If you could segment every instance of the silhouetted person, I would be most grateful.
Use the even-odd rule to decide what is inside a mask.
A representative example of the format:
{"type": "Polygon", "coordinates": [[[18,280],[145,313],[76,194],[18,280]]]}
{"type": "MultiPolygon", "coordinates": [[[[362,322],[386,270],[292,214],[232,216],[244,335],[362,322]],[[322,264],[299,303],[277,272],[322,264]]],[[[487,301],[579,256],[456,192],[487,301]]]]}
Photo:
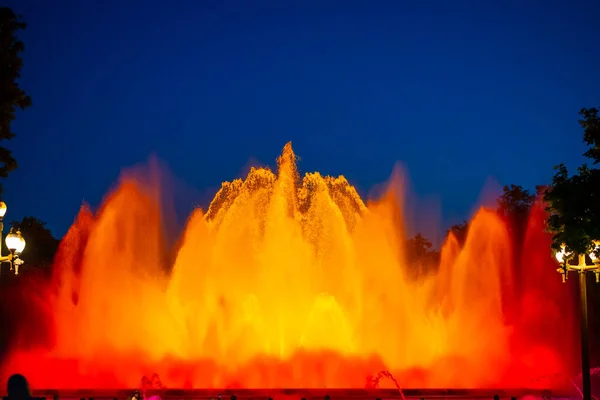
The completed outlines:
{"type": "Polygon", "coordinates": [[[19,374],[14,374],[8,379],[7,384],[7,394],[8,396],[4,399],[11,400],[31,400],[31,396],[29,384],[27,380],[23,375],[19,374]]]}

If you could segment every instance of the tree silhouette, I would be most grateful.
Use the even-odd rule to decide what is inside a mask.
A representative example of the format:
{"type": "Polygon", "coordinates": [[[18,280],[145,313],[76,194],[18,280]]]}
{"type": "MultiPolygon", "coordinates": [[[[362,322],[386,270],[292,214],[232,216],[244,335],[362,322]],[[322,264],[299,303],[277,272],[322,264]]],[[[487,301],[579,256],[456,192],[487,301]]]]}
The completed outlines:
{"type": "Polygon", "coordinates": [[[407,240],[405,248],[406,252],[405,259],[412,272],[415,277],[427,272],[436,267],[439,260],[439,252],[434,249],[432,243],[420,233],[407,240]]]}
{"type": "MultiPolygon", "coordinates": [[[[561,164],[555,168],[557,172],[554,177],[551,186],[545,191],[544,198],[547,204],[547,210],[550,215],[548,221],[548,229],[553,235],[553,248],[558,251],[564,243],[567,250],[579,253],[588,253],[596,248],[595,241],[600,240],[600,169],[589,167],[585,164],[579,167],[576,174],[570,176],[565,165],[561,164]]],[[[582,118],[579,122],[584,131],[584,141],[589,147],[584,156],[593,160],[594,165],[600,162],[600,122],[597,109],[584,109],[579,112],[582,118]]],[[[599,250],[596,254],[600,257],[599,250]]]]}
{"type": "Polygon", "coordinates": [[[585,157],[592,159],[594,164],[600,163],[600,117],[598,117],[598,109],[594,108],[588,109],[583,108],[580,112],[580,114],[583,118],[579,121],[584,131],[584,142],[590,147],[584,154],[585,157]]]}
{"type": "Polygon", "coordinates": [[[59,240],[55,238],[47,227],[45,222],[30,216],[26,216],[21,221],[12,223],[13,228],[21,230],[23,236],[26,241],[26,246],[22,254],[23,259],[27,262],[24,266],[23,271],[34,268],[40,269],[45,271],[49,271],[51,266],[59,244],[59,240]]]}
{"type": "Polygon", "coordinates": [[[529,191],[518,185],[511,184],[503,187],[503,194],[497,199],[498,211],[499,215],[505,218],[510,222],[514,223],[516,227],[527,222],[528,215],[535,200],[535,195],[532,195],[529,191]]]}
{"type": "MultiPolygon", "coordinates": [[[[0,6],[0,141],[9,140],[15,136],[11,129],[11,124],[16,116],[16,109],[19,108],[23,110],[31,105],[31,99],[19,86],[18,81],[23,63],[20,54],[24,49],[24,44],[17,38],[17,32],[26,28],[26,24],[9,8],[0,6]]],[[[10,150],[0,145],[0,178],[6,178],[10,172],[18,166],[10,150]]],[[[0,184],[0,195],[3,187],[0,184]]]]}
{"type": "Polygon", "coordinates": [[[450,233],[454,234],[454,235],[458,242],[461,247],[465,244],[468,233],[469,225],[468,221],[464,220],[462,223],[453,225],[447,230],[446,235],[447,237],[450,233]]]}
{"type": "Polygon", "coordinates": [[[523,244],[527,228],[530,211],[535,201],[535,196],[521,186],[512,184],[503,187],[503,194],[497,199],[497,211],[500,216],[505,222],[510,233],[514,250],[513,254],[515,263],[518,261],[523,244]]]}

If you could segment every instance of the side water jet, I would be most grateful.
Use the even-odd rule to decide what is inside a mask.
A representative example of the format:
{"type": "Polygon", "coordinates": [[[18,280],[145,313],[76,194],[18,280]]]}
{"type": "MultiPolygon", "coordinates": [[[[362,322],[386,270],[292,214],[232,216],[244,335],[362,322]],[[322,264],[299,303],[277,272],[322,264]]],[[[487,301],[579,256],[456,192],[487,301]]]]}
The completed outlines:
{"type": "Polygon", "coordinates": [[[277,174],[266,168],[252,168],[246,178],[223,183],[206,212],[194,211],[178,244],[175,261],[169,266],[159,194],[152,184],[126,176],[95,215],[85,206],[61,243],[43,308],[52,322],[43,341],[34,346],[15,343],[0,370],[2,378],[17,371],[28,376],[34,387],[91,388],[137,387],[141,377],[156,373],[167,387],[198,388],[240,387],[251,388],[301,387],[309,388],[364,387],[366,377],[388,370],[402,387],[471,387],[551,387],[560,383],[537,380],[540,374],[569,374],[573,347],[556,339],[568,334],[570,326],[545,304],[571,304],[558,288],[547,291],[540,285],[553,270],[542,224],[540,211],[532,217],[522,255],[530,260],[513,266],[512,240],[505,224],[492,210],[481,209],[471,222],[468,237],[462,247],[451,234],[443,248],[440,265],[416,279],[405,259],[401,180],[393,179],[385,195],[366,204],[344,177],[322,176],[317,172],[299,176],[294,152],[289,142],[279,158],[277,174]]]}

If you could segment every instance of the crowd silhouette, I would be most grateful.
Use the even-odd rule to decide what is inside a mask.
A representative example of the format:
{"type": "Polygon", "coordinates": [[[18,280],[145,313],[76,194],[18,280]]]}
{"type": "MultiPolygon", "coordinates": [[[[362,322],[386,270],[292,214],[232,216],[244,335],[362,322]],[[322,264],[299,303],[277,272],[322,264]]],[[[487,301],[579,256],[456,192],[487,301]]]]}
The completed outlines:
{"type": "Polygon", "coordinates": [[[32,400],[31,392],[28,381],[23,375],[19,374],[15,374],[10,376],[7,382],[6,393],[7,391],[7,396],[2,399],[6,400],[32,400]]]}

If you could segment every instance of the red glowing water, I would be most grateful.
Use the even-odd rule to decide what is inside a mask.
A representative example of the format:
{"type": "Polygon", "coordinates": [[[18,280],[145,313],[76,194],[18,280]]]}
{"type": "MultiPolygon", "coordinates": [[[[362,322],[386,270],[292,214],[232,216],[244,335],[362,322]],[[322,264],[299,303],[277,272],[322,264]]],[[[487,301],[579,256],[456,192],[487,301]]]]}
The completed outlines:
{"type": "Polygon", "coordinates": [[[252,169],[246,179],[225,183],[206,212],[194,211],[179,243],[174,263],[169,260],[159,197],[154,186],[125,177],[96,214],[84,207],[62,242],[55,263],[53,280],[28,297],[29,308],[15,327],[21,340],[14,344],[0,371],[3,377],[15,372],[25,373],[34,387],[110,388],[139,386],[141,376],[157,373],[167,387],[201,388],[226,387],[364,387],[368,377],[388,369],[402,387],[512,387],[549,388],[565,385],[574,362],[569,286],[561,284],[550,250],[550,238],[544,231],[544,211],[539,203],[533,209],[519,257],[513,257],[511,236],[504,221],[492,211],[481,209],[472,220],[466,243],[461,247],[452,235],[443,246],[440,265],[431,274],[414,278],[405,259],[401,183],[395,179],[384,197],[364,204],[352,186],[343,178],[324,177],[317,173],[298,177],[293,150],[288,144],[280,158],[277,174],[265,169],[252,169]]]}

